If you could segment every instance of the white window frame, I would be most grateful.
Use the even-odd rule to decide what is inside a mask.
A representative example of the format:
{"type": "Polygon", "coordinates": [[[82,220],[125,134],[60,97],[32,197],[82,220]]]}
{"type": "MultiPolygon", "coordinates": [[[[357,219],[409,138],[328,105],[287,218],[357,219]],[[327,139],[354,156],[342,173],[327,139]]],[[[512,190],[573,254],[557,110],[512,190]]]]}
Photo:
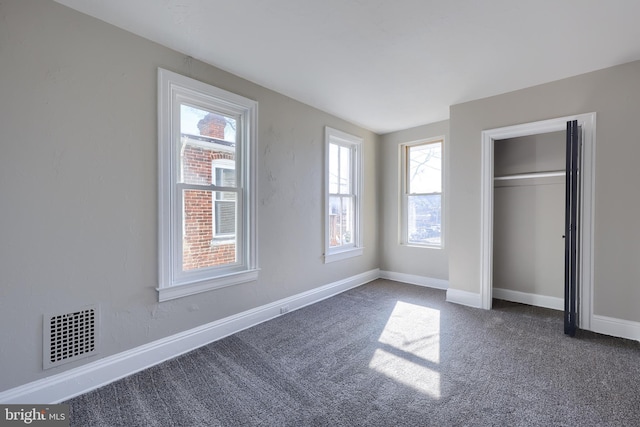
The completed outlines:
{"type": "Polygon", "coordinates": [[[399,169],[400,175],[400,230],[400,244],[402,245],[414,247],[436,249],[443,249],[445,245],[445,220],[444,216],[445,196],[445,140],[444,136],[431,138],[400,144],[400,153],[399,157],[400,161],[399,169]],[[408,152],[411,147],[432,144],[440,143],[441,149],[441,191],[432,193],[414,193],[410,195],[440,195],[440,229],[441,235],[440,244],[429,244],[409,242],[408,229],[408,222],[409,183],[408,152]]]}
{"type": "Polygon", "coordinates": [[[362,255],[364,251],[363,244],[362,196],[363,192],[363,139],[353,135],[325,126],[325,202],[324,206],[325,228],[325,247],[324,262],[327,263],[362,255]],[[351,195],[354,199],[353,224],[354,235],[352,240],[349,244],[335,247],[330,247],[330,215],[329,211],[331,194],[330,189],[330,148],[331,144],[349,148],[351,152],[350,180],[352,184],[351,195]]]}
{"type": "MultiPolygon", "coordinates": [[[[158,225],[159,247],[159,301],[164,301],[228,286],[254,281],[258,279],[256,229],[256,169],[255,154],[258,106],[257,102],[193,79],[159,68],[158,73],[158,134],[159,190],[158,194],[159,212],[158,225]],[[179,184],[180,140],[180,107],[183,103],[237,119],[236,168],[236,188],[232,189],[238,196],[238,217],[236,245],[238,262],[232,265],[206,268],[186,272],[182,270],[182,244],[183,238],[181,192],[185,184],[179,184]]],[[[217,188],[211,184],[211,190],[217,188]]]]}

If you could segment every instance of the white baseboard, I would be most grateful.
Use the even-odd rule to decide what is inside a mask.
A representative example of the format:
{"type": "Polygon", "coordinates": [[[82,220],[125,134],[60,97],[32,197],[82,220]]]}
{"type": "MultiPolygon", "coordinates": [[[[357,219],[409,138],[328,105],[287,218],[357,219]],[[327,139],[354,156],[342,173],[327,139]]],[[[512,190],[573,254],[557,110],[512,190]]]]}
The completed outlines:
{"type": "Polygon", "coordinates": [[[481,308],[482,306],[481,296],[480,293],[475,293],[454,289],[448,288],[446,295],[446,301],[449,302],[467,306],[477,308],[481,308]]]}
{"type": "MultiPolygon", "coordinates": [[[[92,362],[77,368],[1,392],[0,393],[0,404],[38,404],[58,403],[87,392],[192,350],[281,315],[280,309],[286,306],[292,311],[325,299],[379,278],[395,280],[411,284],[441,289],[446,289],[447,281],[375,269],[302,293],[170,336],[139,347],[92,362]]],[[[640,323],[636,322],[594,315],[591,326],[594,332],[640,341],[640,323]]],[[[477,308],[481,307],[481,294],[447,288],[446,301],[477,308]]]]}
{"type": "MultiPolygon", "coordinates": [[[[637,322],[597,315],[593,315],[588,330],[598,333],[616,337],[640,341],[640,322],[637,322]]],[[[555,297],[551,297],[520,292],[506,289],[493,288],[493,297],[499,299],[563,311],[564,309],[564,299],[555,297]]]]}
{"type": "Polygon", "coordinates": [[[560,298],[528,293],[506,289],[498,288],[493,288],[493,298],[541,307],[557,310],[564,310],[564,299],[560,298]]]}
{"type": "Polygon", "coordinates": [[[411,284],[421,286],[444,290],[448,289],[448,281],[440,279],[402,273],[387,271],[380,271],[380,278],[411,284]]]}
{"type": "Polygon", "coordinates": [[[290,312],[367,283],[380,277],[379,268],[364,273],[342,280],[259,307],[204,325],[95,361],[74,369],[20,386],[0,393],[0,403],[7,404],[18,403],[43,404],[58,403],[102,386],[192,350],[281,315],[281,308],[286,306],[290,312]]]}
{"type": "Polygon", "coordinates": [[[598,333],[633,340],[640,341],[640,322],[637,322],[620,319],[597,315],[593,315],[591,322],[591,330],[598,333]]]}

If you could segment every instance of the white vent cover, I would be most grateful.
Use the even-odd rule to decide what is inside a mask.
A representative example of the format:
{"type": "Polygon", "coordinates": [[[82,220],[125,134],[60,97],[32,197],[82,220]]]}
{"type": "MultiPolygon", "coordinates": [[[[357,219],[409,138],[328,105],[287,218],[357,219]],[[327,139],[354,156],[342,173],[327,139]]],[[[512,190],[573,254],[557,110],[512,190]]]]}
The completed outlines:
{"type": "Polygon", "coordinates": [[[43,329],[44,333],[43,346],[43,369],[46,369],[97,354],[98,346],[98,306],[88,306],[70,313],[54,315],[45,315],[43,329]]]}

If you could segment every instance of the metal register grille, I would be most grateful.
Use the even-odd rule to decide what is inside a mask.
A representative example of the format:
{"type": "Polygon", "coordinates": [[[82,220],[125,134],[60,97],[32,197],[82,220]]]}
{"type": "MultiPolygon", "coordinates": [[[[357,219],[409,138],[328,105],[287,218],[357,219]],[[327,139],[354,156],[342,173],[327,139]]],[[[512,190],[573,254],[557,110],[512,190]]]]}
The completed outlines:
{"type": "Polygon", "coordinates": [[[55,316],[45,316],[44,323],[45,338],[44,343],[44,369],[49,368],[93,355],[97,353],[97,310],[95,306],[83,308],[79,311],[55,316]]]}

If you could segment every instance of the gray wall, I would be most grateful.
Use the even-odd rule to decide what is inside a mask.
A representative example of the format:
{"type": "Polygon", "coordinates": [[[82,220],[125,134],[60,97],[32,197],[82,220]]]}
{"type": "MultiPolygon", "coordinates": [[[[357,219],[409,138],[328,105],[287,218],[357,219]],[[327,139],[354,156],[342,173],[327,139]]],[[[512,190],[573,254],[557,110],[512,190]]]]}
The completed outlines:
{"type": "MultiPolygon", "coordinates": [[[[494,201],[493,271],[493,287],[498,288],[564,299],[564,239],[565,183],[564,177],[495,180],[494,201]]],[[[536,172],[563,171],[565,167],[565,132],[554,132],[544,134],[494,141],[494,176],[500,176],[536,172]]]]}
{"type": "Polygon", "coordinates": [[[451,237],[449,275],[450,288],[476,293],[480,293],[480,225],[481,131],[500,127],[587,112],[597,112],[595,175],[594,314],[632,321],[640,321],[640,311],[637,303],[640,299],[640,228],[637,223],[640,213],[640,200],[637,196],[637,187],[640,180],[640,168],[635,164],[640,157],[640,137],[636,127],[640,110],[640,61],[622,65],[493,97],[452,106],[450,110],[451,141],[450,148],[450,233],[451,237]]]}
{"type": "Polygon", "coordinates": [[[42,371],[42,313],[61,314],[88,304],[100,303],[102,311],[102,358],[206,323],[378,267],[378,211],[376,167],[378,136],[327,114],[50,1],[12,0],[0,2],[0,183],[1,209],[0,220],[0,344],[0,391],[73,368],[96,358],[42,371]],[[259,101],[258,180],[259,280],[158,304],[157,299],[157,172],[156,67],[162,67],[259,101]],[[364,137],[364,214],[364,256],[323,265],[323,149],[325,125],[364,137]]]}
{"type": "Polygon", "coordinates": [[[566,143],[565,138],[566,132],[561,131],[500,140],[494,141],[494,176],[508,175],[535,172],[564,171],[566,167],[565,160],[566,143]]]}
{"type": "Polygon", "coordinates": [[[415,275],[444,280],[449,279],[448,260],[449,241],[448,208],[449,134],[449,122],[448,120],[383,135],[380,147],[379,166],[380,164],[381,212],[380,233],[381,239],[381,270],[415,275]],[[444,200],[443,219],[444,247],[440,249],[413,247],[399,244],[400,162],[400,144],[440,136],[445,136],[444,149],[444,183],[443,196],[444,200]]]}

